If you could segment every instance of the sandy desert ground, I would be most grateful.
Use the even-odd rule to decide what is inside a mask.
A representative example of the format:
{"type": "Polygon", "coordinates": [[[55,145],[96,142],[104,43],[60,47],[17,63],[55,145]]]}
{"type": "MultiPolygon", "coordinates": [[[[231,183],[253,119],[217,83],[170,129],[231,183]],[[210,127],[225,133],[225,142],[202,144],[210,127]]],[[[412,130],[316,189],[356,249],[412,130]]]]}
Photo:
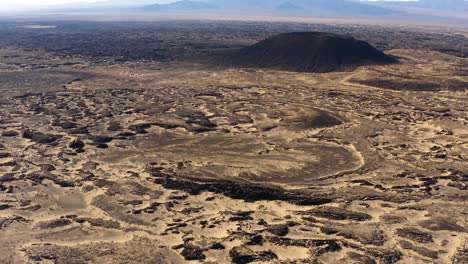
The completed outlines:
{"type": "MultiPolygon", "coordinates": [[[[113,40],[112,25],[83,24],[81,31],[70,34],[66,26],[22,28],[2,24],[3,47],[0,51],[0,219],[0,263],[308,263],[400,263],[468,263],[467,207],[468,151],[468,61],[465,55],[466,34],[378,27],[339,26],[334,31],[365,32],[369,39],[385,36],[382,32],[400,32],[400,40],[381,42],[380,47],[399,60],[398,64],[360,67],[351,72],[301,73],[264,69],[211,67],[199,62],[180,59],[172,54],[205,54],[214,49],[233,48],[250,44],[279,28],[270,22],[256,30],[264,33],[240,29],[244,38],[236,38],[227,30],[200,28],[205,35],[189,33],[183,23],[174,26],[181,35],[175,45],[170,30],[164,31],[171,41],[159,43],[166,50],[156,57],[123,58],[112,53],[140,51],[140,39],[150,39],[145,33],[152,24],[146,24],[124,36],[129,46],[105,55],[105,41],[100,54],[79,50],[87,45],[100,49],[93,39],[97,34],[113,40]],[[59,43],[65,35],[77,40],[74,45],[59,43]],[[215,36],[196,49],[192,41],[201,43],[206,36],[215,36]],[[37,47],[35,40],[46,38],[51,42],[37,47]],[[444,35],[451,48],[442,47],[444,35]],[[413,39],[426,34],[426,41],[413,39]]],[[[281,27],[305,28],[310,25],[285,25],[281,27]]]]}

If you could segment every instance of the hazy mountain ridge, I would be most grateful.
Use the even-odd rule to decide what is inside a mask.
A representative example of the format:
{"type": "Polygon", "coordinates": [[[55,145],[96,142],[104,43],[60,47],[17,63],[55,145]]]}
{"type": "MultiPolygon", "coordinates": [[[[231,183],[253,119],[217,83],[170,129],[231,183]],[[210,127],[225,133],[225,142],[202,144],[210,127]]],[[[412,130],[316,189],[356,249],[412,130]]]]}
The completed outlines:
{"type": "Polygon", "coordinates": [[[419,1],[376,1],[363,1],[366,3],[371,4],[376,6],[387,7],[415,8],[419,8],[441,10],[450,10],[455,11],[468,12],[468,2],[464,0],[421,0],[419,1]]]}
{"type": "Polygon", "coordinates": [[[468,18],[468,2],[461,0],[422,0],[418,2],[383,1],[378,2],[365,0],[260,0],[253,1],[249,0],[180,0],[172,2],[168,0],[111,0],[102,2],[88,3],[76,3],[58,6],[52,6],[37,8],[28,10],[35,12],[60,12],[66,13],[126,12],[130,13],[147,12],[163,12],[173,15],[179,12],[189,13],[197,15],[229,15],[303,17],[326,18],[324,17],[349,18],[392,19],[403,20],[436,21],[445,23],[447,18],[451,19],[449,23],[464,23],[468,18]]]}
{"type": "Polygon", "coordinates": [[[142,10],[150,11],[159,10],[184,10],[211,9],[215,8],[227,12],[268,13],[284,13],[301,15],[334,14],[372,15],[383,15],[395,13],[395,11],[363,3],[352,2],[343,0],[297,0],[293,1],[275,0],[259,0],[254,2],[247,0],[224,0],[192,1],[184,0],[172,3],[149,5],[142,8],[142,10]]]}
{"type": "Polygon", "coordinates": [[[218,8],[218,6],[209,2],[201,1],[192,1],[182,0],[184,1],[179,1],[171,3],[165,4],[154,4],[142,7],[142,10],[149,11],[161,11],[170,10],[168,11],[175,10],[192,10],[207,9],[211,9],[218,8]]]}

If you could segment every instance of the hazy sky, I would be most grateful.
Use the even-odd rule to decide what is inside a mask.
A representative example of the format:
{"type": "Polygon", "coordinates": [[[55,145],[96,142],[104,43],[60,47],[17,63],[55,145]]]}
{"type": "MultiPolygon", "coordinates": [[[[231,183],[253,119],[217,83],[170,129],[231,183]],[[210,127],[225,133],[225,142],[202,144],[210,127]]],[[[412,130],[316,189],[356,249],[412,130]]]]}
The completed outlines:
{"type": "MultiPolygon", "coordinates": [[[[108,2],[123,2],[127,3],[138,4],[138,2],[143,2],[143,4],[152,3],[164,3],[177,1],[179,0],[118,0],[0,0],[0,11],[16,10],[21,9],[33,9],[42,6],[50,6],[67,4],[84,2],[89,3],[99,2],[103,3],[108,2]]],[[[373,1],[387,1],[385,0],[370,0],[373,1]]],[[[407,0],[395,0],[398,1],[409,1],[407,0]]],[[[201,1],[199,0],[193,0],[196,1],[201,1]]],[[[408,0],[413,1],[415,0],[408,0]]]]}
{"type": "Polygon", "coordinates": [[[124,3],[130,5],[132,4],[137,5],[140,3],[144,4],[153,3],[165,3],[170,2],[176,0],[0,0],[0,11],[17,10],[34,9],[39,7],[50,6],[57,6],[69,4],[91,3],[95,3],[97,2],[101,3],[112,2],[124,3]]]}
{"type": "MultiPolygon", "coordinates": [[[[70,3],[83,2],[108,2],[113,0],[0,0],[0,3],[5,6],[14,5],[28,5],[30,6],[35,5],[33,6],[42,5],[57,5],[70,3]]],[[[153,2],[157,3],[160,2],[173,2],[177,0],[154,0],[153,2]]],[[[409,1],[407,0],[395,0],[398,1],[409,1]]],[[[386,1],[384,0],[374,0],[377,1],[386,1]]],[[[413,0],[408,0],[411,1],[415,1],[413,0]]]]}
{"type": "Polygon", "coordinates": [[[83,0],[79,1],[75,0],[39,0],[41,1],[33,0],[0,0],[0,2],[3,6],[8,7],[8,6],[23,5],[35,6],[42,5],[57,5],[70,3],[77,2],[90,2],[107,1],[105,0],[83,0]]]}
{"type": "Polygon", "coordinates": [[[75,0],[0,0],[0,11],[14,10],[19,9],[33,9],[37,7],[44,6],[49,6],[66,4],[80,2],[96,2],[100,0],[83,0],[79,1],[75,0]]]}

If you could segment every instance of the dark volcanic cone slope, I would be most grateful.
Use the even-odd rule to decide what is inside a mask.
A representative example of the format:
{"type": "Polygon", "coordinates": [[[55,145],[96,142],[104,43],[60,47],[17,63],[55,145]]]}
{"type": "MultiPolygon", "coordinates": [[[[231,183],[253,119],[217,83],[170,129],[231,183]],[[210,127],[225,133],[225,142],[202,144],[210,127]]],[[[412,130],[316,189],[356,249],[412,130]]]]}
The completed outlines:
{"type": "Polygon", "coordinates": [[[287,33],[274,36],[251,46],[238,51],[227,59],[229,65],[233,65],[249,67],[261,67],[285,70],[308,72],[321,72],[340,71],[363,65],[394,63],[396,60],[373,47],[366,42],[355,39],[351,37],[328,33],[314,32],[298,32],[296,33],[287,33]]]}

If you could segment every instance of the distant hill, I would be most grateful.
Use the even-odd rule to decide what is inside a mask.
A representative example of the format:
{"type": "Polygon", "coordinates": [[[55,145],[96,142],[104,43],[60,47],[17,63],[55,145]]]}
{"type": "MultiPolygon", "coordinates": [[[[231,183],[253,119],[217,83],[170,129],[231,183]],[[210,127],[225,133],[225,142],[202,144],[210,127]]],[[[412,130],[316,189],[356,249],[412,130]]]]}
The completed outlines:
{"type": "Polygon", "coordinates": [[[383,1],[361,0],[180,0],[170,3],[162,3],[162,1],[168,2],[170,0],[108,0],[93,2],[74,2],[70,4],[44,6],[31,9],[40,12],[80,12],[84,13],[107,12],[149,12],[154,11],[158,12],[176,13],[181,11],[198,15],[227,15],[272,16],[297,17],[358,18],[430,21],[459,24],[468,21],[468,2],[464,0],[431,0],[409,1],[383,1]]]}
{"type": "Polygon", "coordinates": [[[291,0],[287,1],[283,0],[223,0],[192,1],[185,0],[167,4],[157,4],[144,6],[141,10],[152,11],[157,11],[162,10],[169,11],[211,9],[216,9],[223,13],[256,14],[279,14],[284,13],[306,16],[315,15],[313,16],[321,15],[325,16],[332,15],[347,15],[370,16],[377,16],[395,13],[395,11],[372,5],[342,0],[291,0]]]}
{"type": "Polygon", "coordinates": [[[284,2],[277,6],[278,11],[279,10],[288,11],[292,11],[303,10],[304,8],[300,6],[294,4],[290,2],[284,2]]]}
{"type": "Polygon", "coordinates": [[[183,0],[185,1],[180,1],[167,4],[157,4],[149,5],[142,7],[142,10],[147,11],[171,11],[188,10],[192,10],[211,9],[218,8],[218,6],[209,2],[195,1],[191,1],[183,0]]]}
{"type": "Polygon", "coordinates": [[[341,71],[364,65],[395,63],[396,60],[373,47],[366,42],[355,39],[351,37],[331,33],[313,32],[296,32],[294,33],[287,33],[274,36],[249,47],[236,51],[232,54],[226,55],[223,59],[219,60],[226,66],[255,67],[304,72],[320,72],[341,71]]]}
{"type": "Polygon", "coordinates": [[[422,0],[418,1],[364,1],[369,4],[377,6],[386,7],[391,7],[412,8],[419,8],[441,10],[448,10],[462,12],[468,12],[468,2],[464,0],[422,0]]]}

